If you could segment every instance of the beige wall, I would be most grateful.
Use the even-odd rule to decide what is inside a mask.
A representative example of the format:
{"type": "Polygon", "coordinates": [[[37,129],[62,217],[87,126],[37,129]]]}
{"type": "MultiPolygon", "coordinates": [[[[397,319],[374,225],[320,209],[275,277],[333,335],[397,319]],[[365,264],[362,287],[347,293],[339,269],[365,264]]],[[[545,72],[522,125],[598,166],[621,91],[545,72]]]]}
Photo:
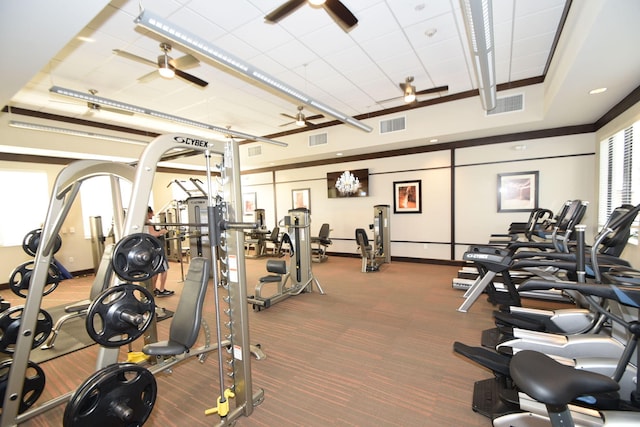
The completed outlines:
{"type": "Polygon", "coordinates": [[[597,219],[594,208],[595,192],[595,134],[583,134],[490,145],[455,150],[455,168],[451,167],[451,150],[444,150],[420,154],[279,171],[273,179],[269,174],[244,175],[243,180],[244,192],[257,192],[258,207],[265,209],[269,227],[286,215],[292,205],[291,194],[292,189],[309,188],[311,192],[311,234],[316,235],[322,223],[330,223],[333,243],[329,251],[355,254],[354,228],[367,228],[373,221],[373,206],[380,204],[391,205],[391,256],[451,260],[451,173],[455,174],[454,202],[455,218],[455,259],[459,259],[469,243],[486,243],[492,233],[504,233],[512,221],[526,221],[528,213],[497,213],[497,173],[538,171],[540,176],[539,205],[557,212],[567,199],[581,199],[590,202],[592,206],[584,220],[588,227],[587,235],[593,235],[597,219]],[[370,175],[370,196],[362,198],[332,199],[327,198],[326,173],[368,167],[370,175]],[[393,181],[422,180],[423,213],[417,214],[393,214],[393,181]],[[514,149],[515,145],[527,147],[519,150],[514,149]]]}

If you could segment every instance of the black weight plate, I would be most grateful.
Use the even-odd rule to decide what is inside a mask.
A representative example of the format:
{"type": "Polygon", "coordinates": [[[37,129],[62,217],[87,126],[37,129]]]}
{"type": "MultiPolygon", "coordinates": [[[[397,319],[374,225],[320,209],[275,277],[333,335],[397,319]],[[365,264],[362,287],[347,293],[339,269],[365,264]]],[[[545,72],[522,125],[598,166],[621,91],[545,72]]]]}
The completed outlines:
{"type": "Polygon", "coordinates": [[[92,303],[89,307],[85,321],[87,332],[92,339],[103,346],[112,348],[127,344],[140,337],[152,322],[155,311],[155,304],[152,294],[144,287],[130,283],[126,283],[111,287],[102,292],[92,303]],[[132,316],[137,317],[138,323],[134,323],[130,320],[132,316]]]}
{"type": "MultiPolygon", "coordinates": [[[[34,266],[34,261],[29,261],[22,264],[13,271],[9,279],[9,286],[13,293],[20,297],[27,298],[34,266]]],[[[62,279],[60,270],[55,263],[51,262],[47,274],[46,284],[43,290],[43,296],[48,295],[56,289],[62,279]]]]}
{"type": "Polygon", "coordinates": [[[148,418],[154,406],[157,394],[157,384],[155,378],[148,369],[133,363],[121,363],[109,366],[89,377],[74,394],[65,409],[63,420],[63,427],[79,427],[90,426],[95,427],[142,426],[148,418]]]}
{"type": "MultiPolygon", "coordinates": [[[[19,408],[19,413],[23,413],[35,403],[42,393],[46,383],[44,371],[34,362],[28,361],[19,408]]],[[[3,404],[7,388],[10,369],[13,359],[8,359],[0,363],[0,404],[3,404]]]]}
{"type": "MultiPolygon", "coordinates": [[[[40,244],[42,229],[34,229],[26,234],[23,240],[22,248],[27,254],[31,256],[35,256],[39,245],[40,244]]],[[[56,239],[54,243],[53,250],[53,254],[57,253],[60,249],[62,245],[62,240],[60,235],[56,235],[56,239]]]]}
{"type": "MultiPolygon", "coordinates": [[[[17,341],[24,308],[23,306],[16,306],[7,310],[0,314],[0,351],[4,353],[10,354],[14,353],[17,341]]],[[[40,309],[38,314],[33,338],[32,349],[34,349],[42,344],[49,336],[53,328],[53,320],[50,314],[43,309],[40,309]]]]}
{"type": "Polygon", "coordinates": [[[151,235],[146,233],[136,233],[127,236],[120,240],[114,248],[112,259],[112,265],[116,274],[125,281],[136,282],[144,281],[149,279],[159,272],[165,261],[165,256],[162,244],[158,239],[151,235]]]}
{"type": "Polygon", "coordinates": [[[100,382],[102,377],[108,375],[120,369],[120,363],[114,363],[103,368],[95,372],[84,381],[75,391],[68,403],[63,416],[63,426],[71,425],[73,418],[77,414],[83,410],[83,407],[92,403],[88,401],[86,395],[87,390],[91,388],[96,384],[100,382]]]}

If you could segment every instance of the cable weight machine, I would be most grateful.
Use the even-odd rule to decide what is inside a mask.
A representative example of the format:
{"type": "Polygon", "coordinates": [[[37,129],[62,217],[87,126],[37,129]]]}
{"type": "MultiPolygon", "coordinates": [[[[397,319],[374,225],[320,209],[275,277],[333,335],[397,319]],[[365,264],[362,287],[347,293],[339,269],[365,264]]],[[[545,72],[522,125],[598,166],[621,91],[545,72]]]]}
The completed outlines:
{"type": "Polygon", "coordinates": [[[287,231],[283,237],[283,242],[290,246],[290,257],[288,270],[285,260],[268,260],[266,266],[268,272],[273,274],[262,277],[256,287],[254,296],[248,298],[247,302],[253,306],[254,310],[258,311],[263,308],[267,308],[289,297],[305,292],[312,292],[314,283],[320,294],[325,294],[320,284],[313,274],[312,270],[310,224],[310,211],[305,208],[290,209],[287,215],[279,223],[279,227],[286,227],[287,231]],[[268,296],[263,296],[263,286],[276,283],[276,292],[268,296]]]}

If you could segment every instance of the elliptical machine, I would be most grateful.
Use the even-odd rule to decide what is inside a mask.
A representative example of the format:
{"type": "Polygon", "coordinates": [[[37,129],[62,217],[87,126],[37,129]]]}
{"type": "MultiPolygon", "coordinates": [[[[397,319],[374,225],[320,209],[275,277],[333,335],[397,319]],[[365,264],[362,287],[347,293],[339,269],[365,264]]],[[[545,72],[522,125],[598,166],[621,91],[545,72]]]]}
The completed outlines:
{"type": "Polygon", "coordinates": [[[287,231],[283,237],[283,244],[289,244],[290,250],[289,270],[285,260],[268,260],[266,264],[267,271],[272,274],[262,277],[256,287],[254,296],[248,297],[248,302],[257,311],[271,306],[291,296],[297,295],[303,292],[312,292],[314,282],[320,294],[325,294],[318,281],[314,276],[312,270],[310,226],[310,211],[304,207],[288,210],[288,215],[283,218],[278,225],[282,228],[286,227],[287,231]],[[263,287],[268,284],[276,284],[276,291],[268,296],[263,296],[263,287]],[[290,286],[286,285],[290,280],[290,286]]]}

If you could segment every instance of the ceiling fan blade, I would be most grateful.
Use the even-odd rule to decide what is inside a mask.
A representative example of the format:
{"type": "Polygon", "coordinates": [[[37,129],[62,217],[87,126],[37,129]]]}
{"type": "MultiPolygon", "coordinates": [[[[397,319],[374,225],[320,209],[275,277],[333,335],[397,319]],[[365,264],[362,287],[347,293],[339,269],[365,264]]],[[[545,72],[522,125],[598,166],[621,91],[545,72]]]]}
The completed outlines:
{"type": "Polygon", "coordinates": [[[295,123],[295,121],[291,121],[293,122],[289,122],[279,125],[281,127],[288,126],[295,123]]]}
{"type": "Polygon", "coordinates": [[[349,29],[355,26],[358,22],[358,20],[344,4],[339,0],[326,0],[324,7],[328,11],[337,18],[345,29],[349,29]]]}
{"type": "Polygon", "coordinates": [[[179,58],[171,60],[170,62],[175,68],[184,70],[198,65],[201,62],[197,58],[189,54],[187,54],[179,58]]]}
{"type": "Polygon", "coordinates": [[[305,0],[289,0],[265,16],[265,20],[273,23],[277,22],[285,17],[297,9],[305,3],[305,0]]]}
{"type": "Polygon", "coordinates": [[[142,76],[137,79],[140,83],[147,83],[159,77],[160,76],[157,70],[155,70],[151,72],[142,76]]]}
{"type": "Polygon", "coordinates": [[[403,97],[405,96],[397,96],[399,97],[395,97],[382,100],[376,101],[378,103],[385,103],[394,101],[405,98],[403,97]]]}
{"type": "Polygon", "coordinates": [[[190,82],[202,87],[206,87],[209,83],[193,75],[187,73],[178,69],[175,69],[175,74],[180,77],[190,82]]]}
{"type": "Polygon", "coordinates": [[[290,115],[285,113],[279,113],[283,116],[291,119],[296,120],[296,117],[290,115]]]}
{"type": "Polygon", "coordinates": [[[445,86],[441,86],[428,89],[421,90],[416,92],[416,95],[422,95],[435,93],[448,91],[448,85],[443,85],[445,86]]]}
{"type": "Polygon", "coordinates": [[[315,120],[325,117],[321,114],[316,115],[307,117],[306,118],[307,122],[309,120],[315,120]]]}
{"type": "Polygon", "coordinates": [[[151,65],[155,67],[157,67],[157,65],[156,61],[154,61],[135,55],[128,52],[117,49],[113,49],[113,51],[116,55],[139,62],[144,64],[151,65]]]}

